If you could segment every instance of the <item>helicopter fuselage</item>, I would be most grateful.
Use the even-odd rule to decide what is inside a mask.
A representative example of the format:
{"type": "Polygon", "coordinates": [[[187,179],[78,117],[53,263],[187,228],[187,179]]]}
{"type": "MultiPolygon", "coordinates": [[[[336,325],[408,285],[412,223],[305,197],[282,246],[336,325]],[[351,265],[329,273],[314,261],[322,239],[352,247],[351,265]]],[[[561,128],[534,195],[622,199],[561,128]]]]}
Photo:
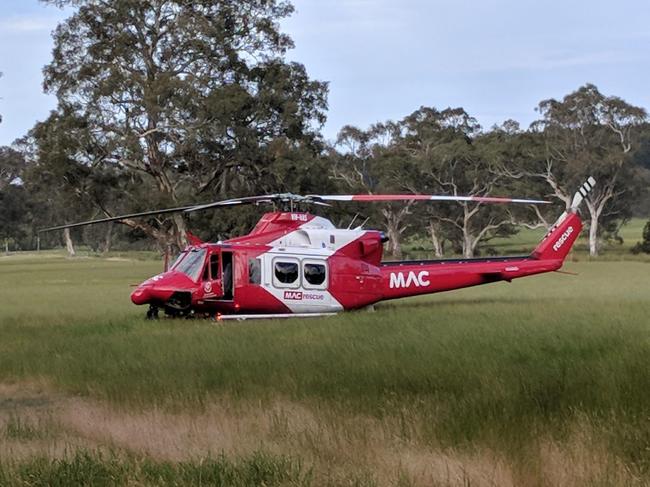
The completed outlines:
{"type": "Polygon", "coordinates": [[[531,255],[469,259],[382,262],[384,234],[377,230],[353,229],[338,229],[327,219],[306,213],[288,212],[272,212],[264,215],[250,234],[218,243],[199,243],[187,247],[168,271],[148,279],[133,291],[131,298],[135,304],[148,304],[153,310],[162,309],[171,315],[199,313],[213,315],[271,315],[317,313],[331,313],[362,308],[385,300],[438,292],[517,278],[559,269],[582,227],[578,213],[568,213],[548,234],[531,255]]]}

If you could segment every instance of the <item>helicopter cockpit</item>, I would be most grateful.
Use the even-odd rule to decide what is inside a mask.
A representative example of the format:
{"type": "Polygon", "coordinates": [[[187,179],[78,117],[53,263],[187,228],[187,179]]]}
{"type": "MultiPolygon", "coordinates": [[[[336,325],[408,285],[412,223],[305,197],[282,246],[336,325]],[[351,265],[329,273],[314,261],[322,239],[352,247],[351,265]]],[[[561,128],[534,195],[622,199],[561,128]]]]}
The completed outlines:
{"type": "Polygon", "coordinates": [[[193,247],[183,251],[172,266],[171,270],[185,274],[193,281],[202,283],[206,299],[233,300],[233,260],[231,252],[224,252],[219,248],[193,247]]]}

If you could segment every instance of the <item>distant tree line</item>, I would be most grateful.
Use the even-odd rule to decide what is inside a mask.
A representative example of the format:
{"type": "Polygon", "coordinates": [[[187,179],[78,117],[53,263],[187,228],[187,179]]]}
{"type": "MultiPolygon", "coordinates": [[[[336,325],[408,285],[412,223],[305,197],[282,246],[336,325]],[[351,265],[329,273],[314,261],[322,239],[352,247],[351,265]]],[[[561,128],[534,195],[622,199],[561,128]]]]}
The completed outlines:
{"type": "MultiPolygon", "coordinates": [[[[325,141],[320,131],[327,114],[328,83],[311,79],[302,64],[285,60],[293,41],[280,30],[279,22],[294,11],[288,0],[119,0],[41,0],[51,5],[76,7],[71,16],[55,29],[53,58],[44,70],[44,89],[58,98],[56,110],[10,147],[0,148],[0,238],[8,248],[34,249],[37,229],[49,225],[254,194],[289,191],[298,193],[403,192],[440,194],[546,196],[556,204],[545,208],[488,206],[472,203],[437,204],[401,203],[325,210],[337,223],[348,222],[356,210],[389,234],[389,253],[401,258],[405,238],[428,238],[436,256],[460,254],[469,258],[486,248],[492,239],[514,234],[522,227],[549,227],[561,209],[568,207],[573,191],[591,174],[599,182],[586,207],[590,254],[596,256],[606,240],[618,239],[618,229],[634,214],[650,214],[650,128],[646,111],[587,84],[559,100],[542,100],[538,106],[539,119],[525,129],[512,119],[486,130],[462,108],[422,107],[400,120],[378,123],[366,128],[344,126],[333,143],[325,141]]],[[[103,252],[113,247],[183,247],[188,229],[206,239],[217,239],[248,230],[260,214],[255,208],[239,208],[194,214],[190,220],[179,214],[44,235],[42,246],[66,244],[71,254],[77,241],[103,252]]]]}

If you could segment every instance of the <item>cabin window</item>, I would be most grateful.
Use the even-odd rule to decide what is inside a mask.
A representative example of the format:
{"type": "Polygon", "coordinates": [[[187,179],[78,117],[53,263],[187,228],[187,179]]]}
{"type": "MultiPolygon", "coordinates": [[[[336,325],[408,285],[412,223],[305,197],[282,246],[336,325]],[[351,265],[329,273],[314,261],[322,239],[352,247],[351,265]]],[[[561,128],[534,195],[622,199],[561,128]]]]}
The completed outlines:
{"type": "Polygon", "coordinates": [[[324,264],[314,263],[305,263],[303,267],[303,273],[305,281],[310,285],[315,286],[322,286],[325,282],[327,274],[326,271],[326,267],[324,264]]]}
{"type": "Polygon", "coordinates": [[[259,259],[249,259],[248,263],[249,277],[249,283],[252,284],[259,285],[261,282],[261,264],[259,259]]]}
{"type": "Polygon", "coordinates": [[[218,279],[220,277],[219,260],[219,255],[217,254],[212,254],[210,257],[210,267],[211,279],[214,280],[218,279]]]}
{"type": "Polygon", "coordinates": [[[274,272],[276,283],[282,286],[290,287],[292,284],[296,286],[298,285],[299,270],[299,266],[297,262],[293,262],[281,260],[276,260],[274,263],[274,272]]]}

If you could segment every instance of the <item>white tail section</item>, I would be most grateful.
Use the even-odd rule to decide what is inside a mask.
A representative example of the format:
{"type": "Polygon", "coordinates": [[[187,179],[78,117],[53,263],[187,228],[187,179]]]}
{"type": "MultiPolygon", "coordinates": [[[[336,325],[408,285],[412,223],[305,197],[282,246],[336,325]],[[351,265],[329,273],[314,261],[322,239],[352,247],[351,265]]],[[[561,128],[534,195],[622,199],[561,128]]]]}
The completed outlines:
{"type": "Polygon", "coordinates": [[[572,200],[569,210],[562,213],[553,225],[549,231],[549,234],[558,226],[565,220],[569,213],[576,213],[580,205],[588,193],[592,190],[596,183],[596,180],[590,176],[585,183],[583,183],[575,194],[572,200]]]}
{"type": "Polygon", "coordinates": [[[575,194],[572,201],[570,209],[575,212],[586,196],[592,190],[596,183],[596,180],[590,176],[587,180],[578,190],[575,194]]]}
{"type": "Polygon", "coordinates": [[[557,230],[557,229],[567,218],[571,214],[577,213],[578,208],[588,193],[592,190],[596,183],[596,180],[590,176],[585,183],[583,183],[574,195],[571,205],[569,210],[563,212],[549,230],[542,241],[542,243],[557,230]]]}

